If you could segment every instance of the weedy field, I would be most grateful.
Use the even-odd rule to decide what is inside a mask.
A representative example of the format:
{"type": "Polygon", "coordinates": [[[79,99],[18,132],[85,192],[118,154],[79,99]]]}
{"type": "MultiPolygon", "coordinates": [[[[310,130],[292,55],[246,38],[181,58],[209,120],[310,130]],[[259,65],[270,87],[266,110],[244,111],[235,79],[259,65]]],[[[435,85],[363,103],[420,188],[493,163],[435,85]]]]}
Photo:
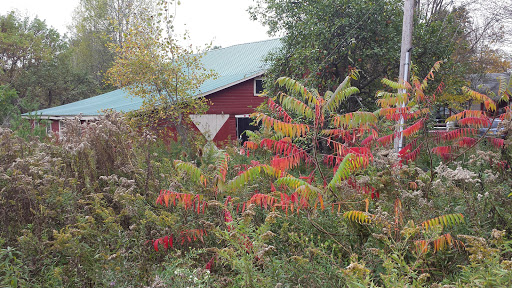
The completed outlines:
{"type": "MultiPolygon", "coordinates": [[[[443,89],[443,84],[429,87],[438,68],[437,63],[425,79],[415,78],[404,86],[386,79],[382,81],[386,88],[379,93],[379,110],[341,113],[340,104],[359,90],[350,83],[358,74],[354,70],[334,92],[321,93],[289,78],[278,79],[283,92],[269,99],[252,117],[262,126],[243,146],[227,146],[224,150],[206,149],[201,137],[190,138],[194,145],[163,142],[144,127],[136,127],[127,115],[110,113],[96,123],[80,124],[79,119],[67,122],[61,135],[43,138],[4,129],[0,130],[0,253],[0,285],[10,287],[444,287],[505,287],[512,282],[511,242],[509,237],[512,227],[510,149],[508,137],[496,138],[479,134],[479,129],[498,116],[509,130],[510,111],[497,115],[497,102],[485,95],[466,89],[466,96],[483,103],[486,111],[463,110],[445,121],[457,121],[459,126],[453,130],[432,132],[433,112],[436,108],[435,94],[443,89]],[[395,153],[393,142],[398,137],[396,122],[404,118],[404,147],[395,153]],[[407,93],[396,93],[397,89],[406,89],[407,93]]],[[[508,101],[508,86],[504,85],[499,96],[508,101]]]]}

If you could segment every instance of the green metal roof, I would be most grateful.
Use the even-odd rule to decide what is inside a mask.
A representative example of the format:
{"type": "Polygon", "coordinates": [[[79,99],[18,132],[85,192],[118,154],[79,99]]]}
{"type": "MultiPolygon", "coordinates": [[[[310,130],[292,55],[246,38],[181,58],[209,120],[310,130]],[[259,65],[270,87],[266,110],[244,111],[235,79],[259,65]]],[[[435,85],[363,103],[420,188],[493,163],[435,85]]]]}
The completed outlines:
{"type": "MultiPolygon", "coordinates": [[[[279,39],[272,39],[263,41],[237,45],[208,51],[201,60],[205,68],[214,70],[218,77],[205,81],[199,89],[196,96],[204,96],[237,84],[248,79],[262,75],[268,67],[264,61],[265,56],[270,52],[281,48],[281,43],[279,39]]],[[[117,90],[79,101],[63,105],[23,114],[24,117],[30,114],[36,114],[43,118],[76,116],[80,114],[84,116],[99,116],[103,110],[110,109],[121,112],[127,112],[137,110],[141,107],[143,100],[139,97],[133,97],[123,90],[119,89],[117,90]]]]}

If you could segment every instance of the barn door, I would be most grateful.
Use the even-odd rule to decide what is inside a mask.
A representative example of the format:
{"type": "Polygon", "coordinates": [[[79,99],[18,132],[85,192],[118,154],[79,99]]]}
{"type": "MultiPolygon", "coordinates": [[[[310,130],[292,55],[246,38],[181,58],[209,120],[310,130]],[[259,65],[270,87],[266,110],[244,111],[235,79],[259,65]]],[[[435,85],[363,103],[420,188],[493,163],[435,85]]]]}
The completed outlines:
{"type": "Polygon", "coordinates": [[[248,136],[244,132],[248,130],[251,131],[257,131],[260,127],[256,126],[250,124],[255,120],[251,118],[249,114],[244,114],[242,115],[236,115],[236,121],[237,137],[242,145],[245,141],[249,140],[248,139],[248,136]]]}

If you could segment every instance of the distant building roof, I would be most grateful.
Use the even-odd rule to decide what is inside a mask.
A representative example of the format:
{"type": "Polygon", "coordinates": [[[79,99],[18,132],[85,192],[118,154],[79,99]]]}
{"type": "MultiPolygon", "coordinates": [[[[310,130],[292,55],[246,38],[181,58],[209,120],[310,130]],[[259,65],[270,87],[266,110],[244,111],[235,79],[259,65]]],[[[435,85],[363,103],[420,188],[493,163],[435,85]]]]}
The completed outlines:
{"type": "Polygon", "coordinates": [[[477,75],[471,75],[470,78],[471,84],[470,88],[478,92],[491,96],[489,92],[494,92],[494,100],[498,100],[498,93],[499,89],[500,81],[508,81],[510,77],[510,73],[487,73],[489,74],[477,75]]]}
{"type": "MultiPolygon", "coordinates": [[[[281,48],[281,41],[277,39],[263,41],[236,45],[207,51],[201,60],[205,68],[209,70],[214,70],[217,74],[216,78],[205,81],[200,87],[197,96],[205,96],[215,92],[237,84],[249,79],[262,75],[268,68],[263,59],[272,51],[281,48]]],[[[96,116],[101,115],[101,111],[109,109],[121,112],[128,112],[140,109],[144,99],[138,97],[133,97],[123,90],[120,89],[86,99],[63,105],[32,112],[30,114],[36,114],[43,118],[55,118],[75,116],[80,114],[84,116],[96,116]]],[[[29,112],[22,115],[27,116],[29,112]]]]}

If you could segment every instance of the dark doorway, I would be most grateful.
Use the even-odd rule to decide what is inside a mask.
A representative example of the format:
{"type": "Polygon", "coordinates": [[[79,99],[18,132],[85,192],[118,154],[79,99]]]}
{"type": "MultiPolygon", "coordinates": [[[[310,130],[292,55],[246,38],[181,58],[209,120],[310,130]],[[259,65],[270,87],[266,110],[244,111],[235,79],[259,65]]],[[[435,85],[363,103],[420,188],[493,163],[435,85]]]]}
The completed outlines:
{"type": "Polygon", "coordinates": [[[244,142],[248,140],[248,136],[244,132],[248,130],[251,131],[255,131],[260,130],[258,126],[251,125],[251,124],[254,120],[252,118],[246,117],[241,117],[237,116],[236,118],[237,122],[237,140],[238,138],[242,146],[244,142]]]}

